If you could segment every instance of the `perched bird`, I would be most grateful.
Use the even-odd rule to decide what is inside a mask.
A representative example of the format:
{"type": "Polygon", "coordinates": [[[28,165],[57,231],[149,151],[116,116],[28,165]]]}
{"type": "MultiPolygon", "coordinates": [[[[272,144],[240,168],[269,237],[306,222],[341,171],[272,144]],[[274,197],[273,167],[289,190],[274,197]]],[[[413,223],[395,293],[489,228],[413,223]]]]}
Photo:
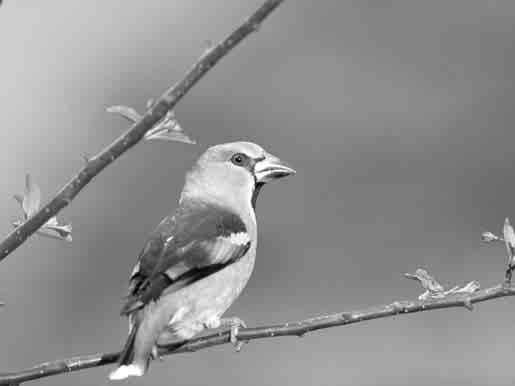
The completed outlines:
{"type": "Polygon", "coordinates": [[[165,217],[150,236],[139,256],[138,261],[130,277],[129,294],[120,314],[129,316],[130,324],[129,335],[119,360],[119,367],[110,374],[110,380],[118,380],[133,376],[141,376],[146,372],[151,358],[157,354],[156,343],[166,339],[182,340],[191,338],[206,328],[231,327],[231,341],[237,344],[237,328],[245,324],[238,318],[221,318],[224,313],[240,294],[252,273],[256,253],[257,231],[255,212],[255,203],[258,194],[264,183],[296,173],[292,168],[257,145],[249,142],[235,142],[210,147],[199,159],[193,168],[188,172],[178,207],[173,215],[165,217]]]}

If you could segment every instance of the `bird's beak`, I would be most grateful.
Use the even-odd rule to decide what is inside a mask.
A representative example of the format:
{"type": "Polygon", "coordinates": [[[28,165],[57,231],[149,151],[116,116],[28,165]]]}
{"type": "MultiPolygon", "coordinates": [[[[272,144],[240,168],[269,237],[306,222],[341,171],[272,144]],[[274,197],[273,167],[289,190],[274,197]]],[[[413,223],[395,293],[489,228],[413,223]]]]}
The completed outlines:
{"type": "Polygon", "coordinates": [[[276,157],[270,154],[266,154],[265,158],[257,162],[254,167],[254,172],[256,179],[258,183],[266,183],[270,181],[288,176],[296,173],[296,171],[287,164],[276,157]]]}

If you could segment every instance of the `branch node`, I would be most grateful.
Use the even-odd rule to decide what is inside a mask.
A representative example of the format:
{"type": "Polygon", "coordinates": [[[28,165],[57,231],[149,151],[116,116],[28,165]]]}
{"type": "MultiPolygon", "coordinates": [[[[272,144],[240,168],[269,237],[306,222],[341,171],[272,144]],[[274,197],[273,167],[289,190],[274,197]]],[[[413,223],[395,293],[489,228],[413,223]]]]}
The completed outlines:
{"type": "Polygon", "coordinates": [[[489,243],[497,241],[503,241],[505,240],[491,232],[486,231],[481,234],[481,241],[485,243],[489,243]]]}
{"type": "MultiPolygon", "coordinates": [[[[26,176],[26,187],[23,195],[17,194],[13,196],[21,207],[23,214],[23,220],[15,220],[12,224],[15,228],[13,234],[21,243],[29,237],[33,232],[28,233],[23,230],[24,225],[34,217],[38,212],[43,211],[47,216],[51,216],[50,204],[46,205],[43,209],[39,210],[41,199],[41,191],[38,185],[34,182],[28,173],[26,176]]],[[[60,224],[55,216],[48,219],[45,223],[35,230],[36,233],[48,237],[62,240],[71,241],[71,224],[60,224]]],[[[6,251],[3,256],[7,256],[6,251]]]]}
{"type": "Polygon", "coordinates": [[[473,305],[470,298],[465,298],[463,302],[463,306],[470,311],[473,311],[473,305]]]}
{"type": "Polygon", "coordinates": [[[340,316],[341,320],[345,323],[347,323],[353,320],[353,316],[352,313],[346,312],[344,312],[340,314],[340,316]]]}
{"type": "Polygon", "coordinates": [[[446,290],[439,282],[424,269],[418,268],[415,273],[406,273],[405,277],[416,280],[418,280],[426,291],[417,298],[423,301],[437,299],[442,299],[451,295],[462,294],[471,294],[479,290],[481,285],[476,281],[471,281],[462,287],[456,286],[446,290]]]}
{"type": "Polygon", "coordinates": [[[359,321],[363,318],[363,314],[359,312],[352,314],[352,316],[351,316],[354,322],[355,321],[359,321]]]}
{"type": "Polygon", "coordinates": [[[253,32],[258,32],[261,27],[261,23],[254,23],[253,25],[252,23],[252,28],[253,32]]]}
{"type": "MultiPolygon", "coordinates": [[[[134,123],[138,122],[142,117],[136,110],[130,107],[121,105],[117,105],[119,106],[111,106],[107,108],[106,109],[107,112],[116,114],[128,120],[129,122],[134,123]]],[[[150,109],[151,105],[149,107],[147,102],[147,109],[150,109]]]]}
{"type": "MultiPolygon", "coordinates": [[[[187,135],[186,135],[176,118],[174,110],[169,110],[161,120],[156,123],[153,127],[144,134],[144,140],[156,140],[173,141],[192,144],[197,143],[187,135]]],[[[142,116],[134,109],[130,107],[120,105],[118,106],[111,106],[106,109],[107,112],[118,114],[127,119],[132,123],[135,123],[142,119],[142,116]]],[[[149,99],[146,104],[147,110],[147,114],[151,113],[155,103],[153,99],[149,99]]],[[[130,136],[126,135],[122,142],[123,146],[128,146],[130,141],[130,136]]],[[[114,161],[113,155],[111,155],[110,162],[114,161]]]]}
{"type": "Polygon", "coordinates": [[[413,273],[405,273],[404,276],[410,279],[419,281],[425,292],[419,296],[419,300],[427,300],[431,298],[439,298],[443,297],[444,288],[434,277],[429,274],[427,270],[419,268],[413,273]]]}
{"type": "Polygon", "coordinates": [[[397,301],[394,301],[390,306],[395,313],[397,314],[403,312],[404,308],[404,307],[401,302],[397,301]]]}

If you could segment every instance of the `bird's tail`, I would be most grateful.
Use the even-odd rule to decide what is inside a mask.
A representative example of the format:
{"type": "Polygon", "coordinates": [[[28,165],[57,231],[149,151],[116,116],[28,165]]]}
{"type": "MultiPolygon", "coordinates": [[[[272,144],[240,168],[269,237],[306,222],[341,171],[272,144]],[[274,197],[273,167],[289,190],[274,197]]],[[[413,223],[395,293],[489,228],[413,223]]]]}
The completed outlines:
{"type": "Polygon", "coordinates": [[[143,376],[148,368],[149,358],[138,358],[135,352],[135,343],[138,332],[140,326],[140,322],[134,319],[131,324],[132,324],[129,335],[119,358],[117,369],[111,372],[109,376],[109,380],[122,380],[132,376],[143,376]]]}

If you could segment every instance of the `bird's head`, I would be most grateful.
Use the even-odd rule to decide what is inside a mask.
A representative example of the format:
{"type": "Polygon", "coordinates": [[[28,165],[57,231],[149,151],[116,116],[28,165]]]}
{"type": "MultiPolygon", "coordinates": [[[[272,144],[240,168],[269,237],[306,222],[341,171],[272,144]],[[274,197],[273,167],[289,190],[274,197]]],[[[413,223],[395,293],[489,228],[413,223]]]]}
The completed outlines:
{"type": "Polygon", "coordinates": [[[220,200],[227,202],[246,200],[254,205],[256,197],[263,185],[271,181],[294,174],[295,170],[275,156],[267,152],[256,144],[248,142],[234,142],[212,146],[207,149],[187,175],[185,187],[182,196],[191,196],[201,198],[220,200]]]}

